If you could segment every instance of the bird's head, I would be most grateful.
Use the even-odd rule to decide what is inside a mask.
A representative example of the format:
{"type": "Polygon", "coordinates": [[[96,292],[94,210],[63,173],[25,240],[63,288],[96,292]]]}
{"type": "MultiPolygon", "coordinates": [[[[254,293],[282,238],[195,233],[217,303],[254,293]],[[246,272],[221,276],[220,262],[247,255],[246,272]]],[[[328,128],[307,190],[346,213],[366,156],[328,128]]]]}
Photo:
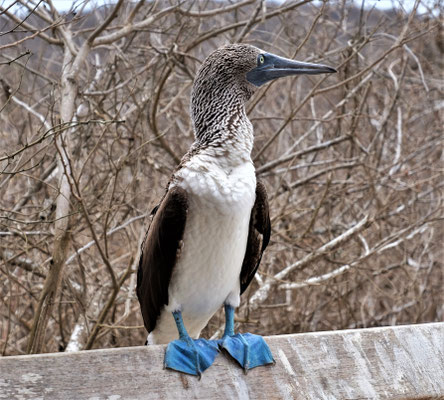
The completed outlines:
{"type": "Polygon", "coordinates": [[[292,75],[309,74],[336,73],[335,69],[326,65],[302,62],[288,59],[264,51],[256,47],[246,44],[230,44],[216,50],[208,56],[197,73],[194,85],[194,91],[199,90],[204,90],[208,92],[216,91],[226,91],[236,86],[240,89],[250,94],[258,87],[270,81],[275,79],[292,75]]]}
{"type": "Polygon", "coordinates": [[[207,121],[211,121],[212,113],[216,120],[219,114],[240,103],[243,105],[261,85],[278,78],[292,75],[332,73],[337,71],[333,68],[325,65],[301,62],[288,59],[266,52],[256,47],[246,44],[230,44],[216,50],[206,58],[196,76],[193,87],[191,102],[191,113],[196,128],[207,125],[207,121]]]}

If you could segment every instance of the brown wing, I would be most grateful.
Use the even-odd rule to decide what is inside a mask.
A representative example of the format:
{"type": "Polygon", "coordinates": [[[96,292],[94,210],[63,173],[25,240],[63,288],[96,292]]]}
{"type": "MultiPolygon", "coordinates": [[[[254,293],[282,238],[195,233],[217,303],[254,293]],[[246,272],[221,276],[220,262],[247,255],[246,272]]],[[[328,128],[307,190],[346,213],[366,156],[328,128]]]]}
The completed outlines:
{"type": "Polygon", "coordinates": [[[188,208],[188,202],[186,190],[176,187],[169,189],[159,206],[153,210],[154,216],[146,236],[142,249],[137,276],[137,296],[140,304],[145,327],[150,332],[155,328],[156,322],[162,310],[163,306],[168,304],[168,288],[172,272],[176,262],[178,252],[185,228],[188,208]]]}
{"type": "Polygon", "coordinates": [[[271,227],[269,215],[269,209],[267,195],[265,187],[262,182],[258,181],[256,189],[256,199],[251,213],[247,246],[240,277],[241,294],[246,290],[254,276],[259,266],[263,253],[269,242],[270,238],[271,227]]]}

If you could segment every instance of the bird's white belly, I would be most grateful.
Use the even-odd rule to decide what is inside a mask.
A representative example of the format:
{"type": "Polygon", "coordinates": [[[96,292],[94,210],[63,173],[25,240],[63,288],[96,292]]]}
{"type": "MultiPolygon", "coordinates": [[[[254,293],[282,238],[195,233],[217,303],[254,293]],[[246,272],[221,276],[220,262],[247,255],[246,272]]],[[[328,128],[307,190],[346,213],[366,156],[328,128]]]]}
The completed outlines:
{"type": "Polygon", "coordinates": [[[195,173],[185,171],[180,185],[187,190],[189,206],[182,247],[170,281],[168,306],[164,308],[151,335],[151,343],[165,343],[178,338],[177,330],[171,312],[181,310],[186,328],[191,337],[197,337],[215,312],[226,302],[235,307],[239,306],[240,286],[239,278],[246,248],[251,210],[254,204],[256,183],[254,168],[250,162],[233,171],[229,176],[225,174],[195,173]]]}

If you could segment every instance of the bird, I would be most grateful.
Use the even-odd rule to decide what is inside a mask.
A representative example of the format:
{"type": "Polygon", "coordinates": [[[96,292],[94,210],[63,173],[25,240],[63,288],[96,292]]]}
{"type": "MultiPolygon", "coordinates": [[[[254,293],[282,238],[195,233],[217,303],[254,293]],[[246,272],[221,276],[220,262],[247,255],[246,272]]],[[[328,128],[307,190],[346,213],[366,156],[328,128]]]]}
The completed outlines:
{"type": "Polygon", "coordinates": [[[291,75],[333,73],[335,69],[325,65],[295,61],[262,50],[249,44],[238,43],[226,45],[214,51],[204,60],[195,77],[191,93],[190,114],[195,140],[171,176],[163,196],[152,212],[151,221],[142,246],[137,275],[137,294],[145,327],[149,333],[147,344],[168,344],[163,362],[166,368],[200,377],[203,371],[210,367],[221,350],[225,350],[245,371],[259,366],[275,363],[272,354],[264,339],[258,335],[234,332],[234,313],[240,302],[240,296],[248,287],[257,271],[264,251],[270,240],[271,227],[266,187],[257,177],[251,156],[254,140],[253,127],[246,114],[245,105],[258,88],[270,81],[291,75]],[[218,340],[199,338],[201,332],[211,318],[223,305],[225,310],[225,328],[222,338],[218,340]]]}

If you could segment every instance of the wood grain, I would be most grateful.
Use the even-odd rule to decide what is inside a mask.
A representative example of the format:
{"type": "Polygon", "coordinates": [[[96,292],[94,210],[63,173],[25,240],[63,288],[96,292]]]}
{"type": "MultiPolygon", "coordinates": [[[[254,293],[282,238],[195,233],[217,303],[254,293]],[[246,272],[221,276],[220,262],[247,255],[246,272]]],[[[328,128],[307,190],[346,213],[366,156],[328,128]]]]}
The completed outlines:
{"type": "Polygon", "coordinates": [[[239,367],[229,360],[224,354],[220,354],[211,368],[205,372],[201,380],[163,369],[164,346],[151,346],[96,350],[65,354],[61,353],[10,357],[0,358],[0,399],[87,399],[91,400],[144,399],[360,399],[444,399],[444,323],[427,324],[276,336],[266,338],[277,363],[273,366],[256,368],[245,375],[239,367]]]}

